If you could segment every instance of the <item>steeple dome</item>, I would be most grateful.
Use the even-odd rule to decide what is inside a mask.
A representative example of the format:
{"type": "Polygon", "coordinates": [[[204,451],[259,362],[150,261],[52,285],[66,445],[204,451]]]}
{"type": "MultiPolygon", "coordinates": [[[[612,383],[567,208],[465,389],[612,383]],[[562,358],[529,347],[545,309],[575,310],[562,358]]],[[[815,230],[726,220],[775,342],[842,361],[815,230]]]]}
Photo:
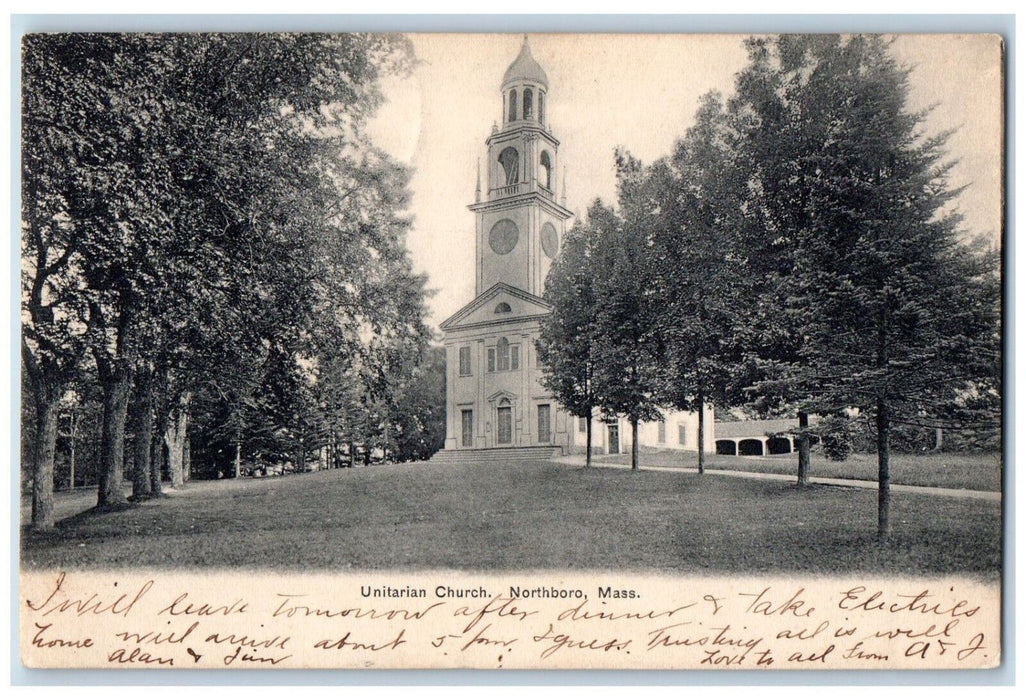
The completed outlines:
{"type": "Polygon", "coordinates": [[[520,52],[505,72],[502,84],[502,89],[512,83],[522,81],[534,83],[548,89],[547,75],[531,54],[526,34],[520,52]]]}

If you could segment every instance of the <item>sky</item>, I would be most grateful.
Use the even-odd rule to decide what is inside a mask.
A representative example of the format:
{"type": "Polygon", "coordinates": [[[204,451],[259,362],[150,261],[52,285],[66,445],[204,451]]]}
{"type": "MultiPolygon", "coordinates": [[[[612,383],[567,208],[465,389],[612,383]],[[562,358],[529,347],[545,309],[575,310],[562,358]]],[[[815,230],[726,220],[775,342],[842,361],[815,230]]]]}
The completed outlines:
{"type": "MultiPolygon", "coordinates": [[[[614,149],[620,145],[646,162],[667,155],[692,122],[700,96],[713,89],[729,97],[735,77],[746,61],[742,35],[701,35],[531,34],[529,38],[532,54],[548,75],[547,110],[552,133],[561,141],[555,183],[559,194],[566,182],[566,205],[580,217],[597,196],[611,203],[615,197],[614,149]]],[[[486,154],[485,141],[494,122],[502,122],[500,84],[505,70],[519,52],[523,34],[410,34],[420,64],[410,77],[385,82],[387,101],[369,127],[376,144],[413,169],[411,214],[415,222],[407,240],[414,268],[428,276],[430,324],[434,327],[472,300],[474,293],[474,214],[465,207],[474,201],[478,163],[486,154]]],[[[933,108],[925,124],[928,134],[957,128],[948,145],[951,157],[959,161],[951,175],[952,186],[967,186],[957,201],[967,231],[999,239],[1001,227],[1001,160],[1002,138],[1000,43],[989,35],[918,35],[898,37],[893,49],[899,61],[913,67],[910,85],[910,108],[933,108]]]]}

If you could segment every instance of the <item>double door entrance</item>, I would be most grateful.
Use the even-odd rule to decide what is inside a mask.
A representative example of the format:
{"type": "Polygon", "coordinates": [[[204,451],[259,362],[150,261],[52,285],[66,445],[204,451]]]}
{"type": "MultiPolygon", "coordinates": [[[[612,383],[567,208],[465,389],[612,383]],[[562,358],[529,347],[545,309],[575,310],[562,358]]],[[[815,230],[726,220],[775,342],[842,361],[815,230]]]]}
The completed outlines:
{"type": "Polygon", "coordinates": [[[497,435],[496,433],[497,444],[504,445],[512,444],[512,408],[509,406],[499,406],[497,410],[497,435]]]}
{"type": "MultiPolygon", "coordinates": [[[[513,420],[512,407],[505,398],[497,407],[496,420],[496,445],[512,445],[513,427],[513,420]]],[[[542,404],[537,407],[538,428],[537,439],[539,443],[550,443],[552,438],[551,427],[551,407],[547,404],[542,404]]]]}

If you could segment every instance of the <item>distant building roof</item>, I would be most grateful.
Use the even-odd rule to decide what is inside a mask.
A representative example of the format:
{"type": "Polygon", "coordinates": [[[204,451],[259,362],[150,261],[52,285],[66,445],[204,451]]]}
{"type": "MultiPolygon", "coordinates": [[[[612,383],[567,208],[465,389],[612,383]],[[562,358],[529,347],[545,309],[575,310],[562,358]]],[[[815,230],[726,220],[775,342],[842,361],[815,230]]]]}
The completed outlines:
{"type": "Polygon", "coordinates": [[[762,437],[784,433],[797,429],[799,423],[796,419],[749,420],[745,421],[715,422],[715,438],[737,438],[762,437]]]}

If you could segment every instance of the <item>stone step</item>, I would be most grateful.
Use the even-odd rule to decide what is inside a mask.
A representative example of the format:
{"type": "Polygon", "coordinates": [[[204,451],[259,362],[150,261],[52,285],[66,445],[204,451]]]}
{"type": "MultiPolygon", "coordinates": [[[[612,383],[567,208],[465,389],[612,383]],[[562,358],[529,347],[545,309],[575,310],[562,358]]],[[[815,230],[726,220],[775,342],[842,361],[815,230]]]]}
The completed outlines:
{"type": "Polygon", "coordinates": [[[442,463],[474,463],[516,461],[545,461],[550,460],[562,453],[559,448],[548,446],[536,446],[532,447],[519,447],[476,449],[442,450],[437,452],[430,461],[442,463]]]}

